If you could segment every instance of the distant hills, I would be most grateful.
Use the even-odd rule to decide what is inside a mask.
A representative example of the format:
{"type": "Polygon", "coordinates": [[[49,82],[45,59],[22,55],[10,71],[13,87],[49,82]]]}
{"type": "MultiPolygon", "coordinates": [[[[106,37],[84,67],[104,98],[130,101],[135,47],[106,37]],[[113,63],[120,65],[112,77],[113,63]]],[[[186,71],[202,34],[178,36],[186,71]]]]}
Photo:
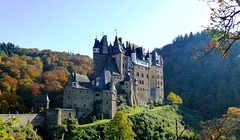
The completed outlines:
{"type": "Polygon", "coordinates": [[[0,100],[0,113],[14,113],[18,110],[20,113],[31,112],[32,110],[33,104],[32,100],[36,94],[48,94],[50,98],[50,107],[62,107],[62,90],[66,83],[71,72],[77,71],[77,73],[88,74],[92,73],[92,58],[85,56],[77,54],[62,52],[56,52],[49,50],[44,50],[40,51],[37,49],[28,49],[20,48],[11,43],[0,43],[0,89],[1,93],[0,100]]]}
{"type": "Polygon", "coordinates": [[[207,33],[208,32],[203,31],[203,32],[194,34],[190,33],[189,35],[179,36],[174,39],[173,43],[165,46],[161,49],[157,49],[159,54],[163,56],[164,62],[165,98],[171,91],[179,95],[183,98],[183,102],[185,106],[190,108],[194,110],[200,111],[204,119],[209,119],[214,117],[218,117],[225,113],[229,106],[233,106],[240,107],[240,67],[239,69],[240,60],[237,55],[240,53],[240,43],[237,41],[229,52],[230,53],[229,58],[224,59],[216,51],[214,55],[209,54],[209,55],[199,60],[195,60],[191,59],[192,56],[196,56],[196,50],[193,49],[193,47],[201,48],[205,48],[210,42],[210,38],[207,33]]]}

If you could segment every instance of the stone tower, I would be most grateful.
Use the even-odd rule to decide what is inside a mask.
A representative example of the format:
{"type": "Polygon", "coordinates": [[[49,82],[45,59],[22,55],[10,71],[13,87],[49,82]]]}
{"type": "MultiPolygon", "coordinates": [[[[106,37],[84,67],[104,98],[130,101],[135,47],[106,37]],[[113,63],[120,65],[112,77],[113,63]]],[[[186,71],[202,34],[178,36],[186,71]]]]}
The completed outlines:
{"type": "Polygon", "coordinates": [[[40,110],[42,106],[44,112],[46,110],[49,109],[49,105],[50,99],[49,101],[48,95],[36,95],[33,101],[34,103],[34,113],[38,113],[40,110]]]}

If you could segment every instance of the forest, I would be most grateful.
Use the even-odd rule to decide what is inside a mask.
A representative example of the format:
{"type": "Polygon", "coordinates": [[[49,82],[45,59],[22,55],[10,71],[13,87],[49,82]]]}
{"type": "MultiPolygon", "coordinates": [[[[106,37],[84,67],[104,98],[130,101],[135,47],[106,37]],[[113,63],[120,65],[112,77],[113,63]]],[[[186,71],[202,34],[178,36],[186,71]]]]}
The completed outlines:
{"type": "Polygon", "coordinates": [[[240,104],[240,86],[239,88],[240,82],[239,78],[240,76],[240,70],[239,66],[240,62],[238,56],[240,50],[239,46],[240,42],[236,42],[229,51],[229,58],[222,58],[220,52],[215,52],[197,60],[193,59],[197,54],[195,53],[202,53],[192,48],[201,48],[203,49],[208,46],[211,37],[209,36],[207,31],[203,31],[195,34],[191,33],[188,36],[187,34],[176,37],[171,44],[169,44],[160,49],[157,49],[158,53],[163,56],[164,62],[164,82],[165,98],[171,92],[178,94],[183,100],[183,104],[187,107],[200,112],[204,120],[206,120],[217,117],[220,117],[227,111],[228,107],[234,106],[238,107],[240,104]]]}
{"type": "Polygon", "coordinates": [[[0,92],[0,113],[14,113],[17,111],[20,113],[31,113],[33,110],[33,98],[38,94],[48,94],[50,101],[50,107],[62,107],[62,92],[70,74],[75,71],[78,73],[87,74],[92,74],[92,58],[78,54],[69,53],[63,52],[56,52],[49,50],[44,50],[40,51],[37,49],[30,49],[20,48],[11,43],[0,43],[0,92]]]}
{"type": "MultiPolygon", "coordinates": [[[[238,86],[240,82],[239,78],[240,74],[238,53],[240,52],[239,43],[237,41],[229,51],[229,58],[222,58],[220,54],[217,53],[208,55],[198,60],[193,59],[196,53],[201,53],[193,49],[194,47],[203,48],[209,44],[210,37],[206,31],[202,31],[194,34],[192,33],[183,36],[181,35],[175,38],[172,43],[160,48],[156,48],[157,52],[164,58],[164,81],[165,99],[171,91],[180,96],[183,100],[183,105],[189,108],[200,112],[204,120],[222,116],[227,111],[228,107],[240,105],[240,87],[238,86]]],[[[78,73],[91,75],[92,71],[92,58],[83,55],[63,52],[56,52],[49,50],[44,50],[19,48],[19,47],[11,43],[0,43],[0,88],[1,92],[0,101],[0,113],[6,113],[18,111],[21,113],[28,113],[32,111],[33,103],[33,99],[36,94],[48,94],[51,101],[50,103],[50,107],[62,107],[62,91],[64,86],[67,81],[70,74],[75,71],[78,73]]]]}

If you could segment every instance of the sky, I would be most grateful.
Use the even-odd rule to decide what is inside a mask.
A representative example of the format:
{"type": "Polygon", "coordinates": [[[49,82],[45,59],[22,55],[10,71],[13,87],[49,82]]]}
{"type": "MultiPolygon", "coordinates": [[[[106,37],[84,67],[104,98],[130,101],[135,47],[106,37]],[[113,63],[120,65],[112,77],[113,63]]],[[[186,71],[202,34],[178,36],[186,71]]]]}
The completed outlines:
{"type": "Polygon", "coordinates": [[[208,6],[206,1],[198,0],[100,0],[17,0],[0,0],[0,42],[10,42],[22,48],[38,48],[39,50],[50,49],[54,51],[78,53],[82,55],[87,55],[92,57],[92,48],[96,37],[100,41],[103,35],[107,35],[108,43],[113,43],[116,33],[118,37],[122,37],[123,42],[128,41],[137,45],[142,46],[148,50],[152,50],[157,47],[159,48],[172,42],[173,39],[179,35],[189,34],[191,32],[195,33],[204,30],[208,24],[211,11],[208,6]]]}

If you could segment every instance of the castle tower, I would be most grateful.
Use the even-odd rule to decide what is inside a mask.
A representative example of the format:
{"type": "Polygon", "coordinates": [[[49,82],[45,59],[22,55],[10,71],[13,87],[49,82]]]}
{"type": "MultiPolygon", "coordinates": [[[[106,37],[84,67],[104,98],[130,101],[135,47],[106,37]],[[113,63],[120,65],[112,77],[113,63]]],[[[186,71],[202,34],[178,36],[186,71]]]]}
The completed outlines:
{"type": "Polygon", "coordinates": [[[41,111],[45,111],[45,110],[49,109],[49,105],[50,99],[49,101],[48,95],[36,95],[33,101],[34,103],[34,113],[37,113],[41,111]]]}
{"type": "Polygon", "coordinates": [[[107,62],[109,57],[111,56],[109,51],[110,51],[109,47],[108,46],[107,37],[105,34],[102,38],[102,39],[99,43],[99,40],[95,39],[95,41],[93,49],[93,53],[94,69],[94,81],[93,86],[95,87],[98,85],[95,83],[99,82],[99,77],[100,77],[104,67],[107,62]]]}
{"type": "Polygon", "coordinates": [[[152,63],[150,70],[150,88],[151,86],[150,93],[151,99],[164,99],[164,90],[163,73],[163,61],[162,57],[158,55],[156,51],[152,51],[151,55],[151,59],[152,63]]]}

